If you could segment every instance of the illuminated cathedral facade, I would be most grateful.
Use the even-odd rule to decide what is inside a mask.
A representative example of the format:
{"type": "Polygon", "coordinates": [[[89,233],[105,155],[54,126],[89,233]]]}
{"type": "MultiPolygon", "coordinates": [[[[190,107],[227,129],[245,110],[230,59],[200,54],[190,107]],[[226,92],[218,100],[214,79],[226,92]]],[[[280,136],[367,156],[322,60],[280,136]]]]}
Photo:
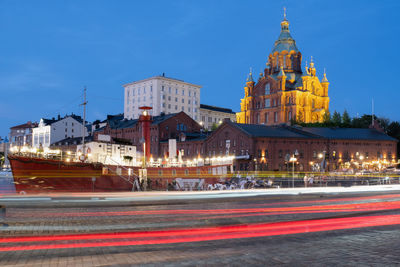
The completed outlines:
{"type": "Polygon", "coordinates": [[[302,55],[297,46],[289,31],[289,22],[285,15],[281,25],[281,32],[277,40],[272,51],[269,55],[264,72],[261,72],[257,82],[254,82],[251,70],[244,87],[245,95],[241,102],[241,111],[236,113],[237,123],[256,124],[275,125],[284,123],[289,124],[293,121],[303,122],[307,123],[314,122],[323,122],[325,116],[329,111],[329,103],[328,90],[329,84],[324,70],[323,78],[320,81],[316,74],[316,70],[312,57],[309,68],[306,62],[305,72],[302,71],[302,55]]]}

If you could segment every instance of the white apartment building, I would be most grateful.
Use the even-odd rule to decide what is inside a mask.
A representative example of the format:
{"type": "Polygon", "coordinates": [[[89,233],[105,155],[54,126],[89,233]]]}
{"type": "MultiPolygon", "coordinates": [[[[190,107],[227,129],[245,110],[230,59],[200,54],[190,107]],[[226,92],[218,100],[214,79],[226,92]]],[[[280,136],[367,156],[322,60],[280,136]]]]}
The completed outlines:
{"type": "Polygon", "coordinates": [[[213,125],[219,126],[223,121],[223,120],[229,118],[232,122],[236,122],[236,113],[234,112],[230,109],[213,106],[202,104],[200,106],[200,123],[203,127],[204,129],[211,130],[213,125]]]}
{"type": "Polygon", "coordinates": [[[124,118],[129,119],[137,119],[141,113],[138,107],[145,106],[149,106],[153,108],[150,114],[154,116],[158,116],[162,113],[169,114],[183,111],[193,119],[199,121],[200,117],[200,92],[201,86],[185,82],[181,80],[165,77],[164,73],[162,76],[157,76],[123,85],[125,91],[124,100],[124,118]]]}
{"type": "MultiPolygon", "coordinates": [[[[82,120],[80,116],[72,115],[68,115],[63,118],[58,117],[57,119],[41,119],[37,128],[32,128],[32,136],[33,142],[32,147],[50,147],[50,145],[54,143],[67,138],[82,137],[82,120]]],[[[87,130],[85,127],[85,136],[87,136],[87,130]]]]}

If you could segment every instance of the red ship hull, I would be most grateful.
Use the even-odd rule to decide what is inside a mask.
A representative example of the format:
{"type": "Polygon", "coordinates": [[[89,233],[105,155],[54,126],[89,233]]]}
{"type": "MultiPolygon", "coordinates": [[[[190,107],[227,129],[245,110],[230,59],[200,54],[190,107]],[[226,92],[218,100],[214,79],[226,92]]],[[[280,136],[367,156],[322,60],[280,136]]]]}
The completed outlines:
{"type": "MultiPolygon", "coordinates": [[[[25,157],[24,156],[8,155],[13,174],[15,187],[17,193],[69,192],[104,192],[127,191],[133,191],[136,187],[124,177],[129,177],[129,167],[134,175],[138,175],[139,171],[138,167],[106,165],[99,163],[90,163],[66,162],[57,160],[25,157]]],[[[154,167],[147,168],[148,189],[155,190],[165,190],[174,186],[178,177],[182,180],[193,181],[199,180],[198,186],[194,188],[189,187],[194,190],[206,188],[208,184],[214,184],[224,182],[226,175],[221,175],[221,168],[227,169],[228,165],[219,166],[181,167],[158,168],[154,167]]],[[[189,188],[180,188],[184,190],[189,188]]]]}

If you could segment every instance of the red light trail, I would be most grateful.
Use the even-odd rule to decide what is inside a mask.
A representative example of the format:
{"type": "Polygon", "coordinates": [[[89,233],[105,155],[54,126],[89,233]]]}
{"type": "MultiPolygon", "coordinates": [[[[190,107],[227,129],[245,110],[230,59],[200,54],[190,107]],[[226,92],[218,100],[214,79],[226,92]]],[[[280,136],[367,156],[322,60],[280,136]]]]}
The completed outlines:
{"type": "Polygon", "coordinates": [[[12,246],[4,246],[0,247],[0,251],[14,251],[75,248],[92,247],[127,246],[179,243],[195,242],[219,240],[243,238],[274,236],[327,231],[378,226],[396,225],[400,224],[400,215],[382,215],[380,216],[366,216],[343,218],[295,221],[271,223],[227,226],[186,229],[181,229],[157,231],[118,233],[89,234],[79,235],[46,236],[30,237],[5,238],[1,239],[2,243],[20,242],[62,241],[69,240],[73,241],[88,240],[93,240],[92,242],[76,243],[65,243],[43,244],[12,246]],[[132,239],[130,240],[115,240],[117,239],[132,239]],[[113,241],[100,241],[111,239],[113,241]]]}
{"type": "MultiPolygon", "coordinates": [[[[359,203],[346,204],[328,205],[303,206],[291,207],[276,207],[254,208],[230,209],[221,209],[187,210],[183,209],[179,210],[153,210],[131,211],[115,211],[87,212],[65,213],[55,213],[37,214],[37,216],[46,217],[78,217],[111,216],[126,216],[149,215],[173,215],[171,216],[180,215],[217,215],[232,214],[255,213],[265,213],[278,214],[275,212],[279,212],[282,214],[296,212],[310,212],[310,213],[331,211],[332,212],[368,211],[387,210],[400,209],[400,201],[389,201],[385,202],[359,203]]],[[[20,214],[14,217],[31,217],[31,215],[26,215],[20,214]]]]}

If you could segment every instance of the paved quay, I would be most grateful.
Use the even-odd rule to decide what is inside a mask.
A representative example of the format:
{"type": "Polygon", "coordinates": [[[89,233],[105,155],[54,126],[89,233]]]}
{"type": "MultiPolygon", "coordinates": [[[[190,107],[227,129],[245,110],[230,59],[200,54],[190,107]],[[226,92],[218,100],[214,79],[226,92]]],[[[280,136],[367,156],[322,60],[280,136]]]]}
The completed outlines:
{"type": "Polygon", "coordinates": [[[7,206],[5,225],[0,228],[0,266],[180,266],[239,265],[262,266],[271,265],[304,266],[324,266],[328,265],[347,266],[395,266],[400,264],[400,257],[397,251],[400,247],[400,185],[382,185],[341,188],[309,188],[191,192],[151,192],[96,194],[59,194],[27,196],[5,195],[0,196],[0,203],[7,206]]]}

